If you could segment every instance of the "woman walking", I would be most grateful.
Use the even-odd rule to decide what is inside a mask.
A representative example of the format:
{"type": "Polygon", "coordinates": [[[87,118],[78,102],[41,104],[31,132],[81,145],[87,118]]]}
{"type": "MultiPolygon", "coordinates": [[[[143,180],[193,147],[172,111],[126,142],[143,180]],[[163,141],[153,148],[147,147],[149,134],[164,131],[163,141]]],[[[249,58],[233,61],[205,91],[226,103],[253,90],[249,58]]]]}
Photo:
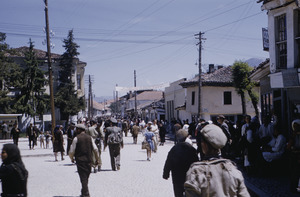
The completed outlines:
{"type": "Polygon", "coordinates": [[[0,168],[0,177],[2,184],[2,192],[1,196],[19,196],[26,197],[27,195],[27,183],[28,173],[22,161],[19,149],[18,149],[17,145],[13,144],[4,144],[3,147],[2,151],[1,156],[3,162],[0,168]]]}
{"type": "Polygon", "coordinates": [[[53,151],[53,153],[54,151],[55,161],[59,161],[57,159],[57,153],[60,152],[61,152],[61,160],[64,160],[63,156],[65,151],[64,148],[63,129],[62,131],[63,126],[61,125],[56,127],[56,131],[54,133],[53,151]]]}
{"type": "Polygon", "coordinates": [[[147,160],[150,161],[151,157],[151,152],[155,150],[154,144],[153,140],[154,141],[155,134],[151,131],[151,126],[148,126],[146,131],[144,135],[145,135],[145,140],[148,144],[147,149],[146,147],[147,153],[147,160]]]}

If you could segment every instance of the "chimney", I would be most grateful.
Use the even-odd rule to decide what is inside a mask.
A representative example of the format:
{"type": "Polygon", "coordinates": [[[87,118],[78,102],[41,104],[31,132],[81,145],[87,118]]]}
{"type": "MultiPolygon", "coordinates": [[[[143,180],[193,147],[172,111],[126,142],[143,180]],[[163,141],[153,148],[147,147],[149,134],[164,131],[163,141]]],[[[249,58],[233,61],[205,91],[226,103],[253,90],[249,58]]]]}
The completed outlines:
{"type": "Polygon", "coordinates": [[[214,64],[209,64],[209,69],[208,73],[210,73],[214,72],[215,68],[214,70],[214,64]]]}
{"type": "Polygon", "coordinates": [[[224,67],[225,66],[220,65],[219,64],[217,68],[220,69],[224,67]]]}

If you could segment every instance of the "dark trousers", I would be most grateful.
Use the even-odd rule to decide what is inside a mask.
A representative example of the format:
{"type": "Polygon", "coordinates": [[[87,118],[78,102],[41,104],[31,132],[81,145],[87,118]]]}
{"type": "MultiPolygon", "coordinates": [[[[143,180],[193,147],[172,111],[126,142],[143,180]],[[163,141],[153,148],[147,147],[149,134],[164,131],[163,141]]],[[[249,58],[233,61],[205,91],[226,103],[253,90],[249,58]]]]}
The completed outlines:
{"type": "Polygon", "coordinates": [[[67,154],[68,156],[71,145],[73,141],[73,138],[72,140],[68,139],[67,142],[67,154]]]}
{"type": "Polygon", "coordinates": [[[13,143],[18,146],[18,142],[19,138],[13,138],[13,143]]]}
{"type": "Polygon", "coordinates": [[[120,145],[118,144],[111,144],[113,145],[109,145],[109,151],[111,160],[111,164],[112,170],[116,171],[114,170],[116,170],[116,166],[119,167],[120,167],[120,145]]]}
{"type": "Polygon", "coordinates": [[[81,191],[81,195],[84,197],[89,197],[88,181],[91,171],[91,164],[89,163],[81,162],[77,163],[79,162],[76,163],[79,176],[82,187],[81,191]]]}
{"type": "Polygon", "coordinates": [[[35,137],[33,136],[29,136],[29,146],[30,150],[32,148],[34,148],[35,142],[35,137]],[[32,145],[31,146],[31,144],[32,144],[32,145]]]}
{"type": "Polygon", "coordinates": [[[180,183],[174,183],[173,181],[173,185],[174,195],[176,197],[184,197],[184,187],[182,183],[178,184],[180,183]]]}

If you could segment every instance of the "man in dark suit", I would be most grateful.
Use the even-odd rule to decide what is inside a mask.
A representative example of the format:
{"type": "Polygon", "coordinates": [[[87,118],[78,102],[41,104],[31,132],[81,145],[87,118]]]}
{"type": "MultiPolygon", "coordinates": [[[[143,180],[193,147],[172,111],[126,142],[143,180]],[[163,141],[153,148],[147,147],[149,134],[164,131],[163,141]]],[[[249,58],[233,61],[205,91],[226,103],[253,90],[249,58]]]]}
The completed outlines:
{"type": "Polygon", "coordinates": [[[67,156],[69,153],[69,151],[74,138],[75,138],[76,134],[75,129],[75,124],[73,123],[71,123],[67,131],[67,156]]]}
{"type": "Polygon", "coordinates": [[[27,126],[26,134],[27,132],[27,136],[29,140],[29,147],[30,149],[34,149],[35,141],[35,137],[36,135],[35,130],[32,123],[31,122],[28,128],[27,126]]]}

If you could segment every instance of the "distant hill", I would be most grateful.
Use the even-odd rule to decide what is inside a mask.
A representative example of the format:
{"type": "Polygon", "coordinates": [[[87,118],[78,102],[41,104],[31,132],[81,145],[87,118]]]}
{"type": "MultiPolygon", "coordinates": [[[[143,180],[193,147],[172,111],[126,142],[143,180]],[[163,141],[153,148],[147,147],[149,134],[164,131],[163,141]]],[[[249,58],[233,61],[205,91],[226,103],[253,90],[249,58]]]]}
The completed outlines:
{"type": "Polygon", "coordinates": [[[245,61],[246,62],[247,62],[249,66],[253,67],[257,67],[260,63],[264,62],[266,59],[255,58],[251,58],[245,61]]]}
{"type": "Polygon", "coordinates": [[[102,96],[100,97],[95,97],[94,100],[99,103],[105,102],[104,101],[104,100],[108,101],[106,100],[111,100],[114,98],[111,96],[102,96]]]}

